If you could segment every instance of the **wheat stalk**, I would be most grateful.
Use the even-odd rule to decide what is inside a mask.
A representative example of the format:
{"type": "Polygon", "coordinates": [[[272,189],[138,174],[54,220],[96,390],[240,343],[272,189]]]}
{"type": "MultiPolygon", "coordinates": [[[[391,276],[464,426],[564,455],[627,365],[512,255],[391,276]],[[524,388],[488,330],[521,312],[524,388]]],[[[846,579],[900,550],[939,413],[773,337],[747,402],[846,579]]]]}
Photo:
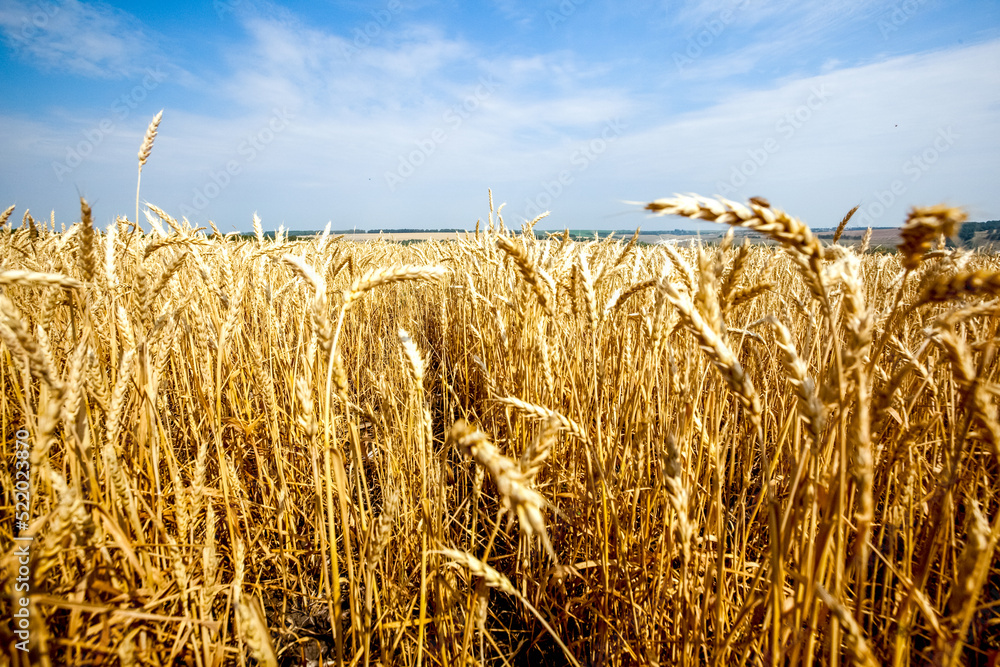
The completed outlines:
{"type": "Polygon", "coordinates": [[[138,221],[139,199],[142,169],[149,157],[156,137],[158,126],[162,120],[163,110],[161,109],[154,117],[148,126],[138,153],[138,168],[135,216],[135,229],[139,228],[138,221]]]}

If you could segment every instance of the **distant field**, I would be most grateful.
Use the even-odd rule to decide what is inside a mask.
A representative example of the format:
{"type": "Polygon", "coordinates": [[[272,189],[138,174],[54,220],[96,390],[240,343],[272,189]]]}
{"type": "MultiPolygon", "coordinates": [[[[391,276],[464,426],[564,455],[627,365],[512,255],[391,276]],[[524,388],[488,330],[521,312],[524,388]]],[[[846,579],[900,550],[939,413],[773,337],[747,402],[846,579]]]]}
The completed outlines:
{"type": "MultiPolygon", "coordinates": [[[[474,235],[473,231],[468,232],[428,232],[343,234],[345,239],[354,242],[367,242],[382,239],[395,242],[407,242],[431,240],[454,240],[467,234],[474,235]]],[[[677,234],[666,232],[643,231],[638,238],[639,242],[651,244],[669,240],[684,244],[700,240],[711,243],[720,241],[724,235],[724,230],[715,229],[693,234],[677,234]]],[[[871,242],[874,245],[894,245],[899,242],[898,229],[874,229],[871,242]]],[[[842,239],[844,243],[861,241],[865,230],[851,230],[844,231],[842,239]]],[[[754,234],[749,235],[754,243],[771,243],[765,236],[754,234]]],[[[634,231],[624,230],[615,233],[616,238],[629,239],[634,231]]],[[[577,239],[585,233],[570,231],[577,239]]],[[[601,233],[601,238],[605,238],[609,233],[601,233]]],[[[824,233],[819,233],[821,239],[824,233]]]]}
{"type": "MultiPolygon", "coordinates": [[[[899,228],[872,228],[871,245],[894,246],[900,242],[899,228]]],[[[842,243],[860,242],[866,233],[866,229],[848,229],[843,232],[842,243]]],[[[819,238],[823,238],[832,233],[818,233],[819,238]]]]}
{"type": "MultiPolygon", "coordinates": [[[[700,240],[707,243],[719,243],[726,231],[721,228],[709,228],[697,232],[657,231],[654,225],[644,224],[638,242],[652,244],[669,241],[687,245],[691,242],[700,240]]],[[[381,238],[398,242],[412,242],[426,240],[453,240],[460,236],[475,233],[471,230],[467,232],[422,232],[418,231],[373,233],[354,233],[333,232],[337,235],[344,234],[345,238],[357,242],[373,241],[381,238]]],[[[971,227],[981,229],[959,241],[963,247],[974,248],[990,247],[998,241],[989,237],[997,234],[997,220],[986,223],[967,223],[971,227]]],[[[890,248],[900,243],[899,227],[872,228],[870,248],[890,248]]],[[[867,230],[860,228],[849,228],[844,230],[840,240],[843,245],[860,244],[867,230]]],[[[769,244],[773,243],[764,235],[739,228],[736,233],[737,242],[749,237],[753,243],[769,244]]],[[[570,230],[573,240],[593,240],[595,231],[570,230]]],[[[825,241],[832,240],[834,229],[816,230],[816,236],[825,241]]],[[[537,238],[545,238],[550,234],[559,235],[562,231],[534,230],[537,238]]],[[[615,230],[614,238],[630,238],[634,230],[615,230]]],[[[314,236],[320,232],[292,232],[293,237],[314,236]]],[[[607,238],[612,230],[602,230],[597,233],[601,239],[607,238]]]]}
{"type": "Polygon", "coordinates": [[[458,232],[415,232],[411,233],[381,233],[359,234],[345,234],[344,239],[353,242],[367,242],[382,239],[393,242],[403,242],[437,240],[453,240],[466,234],[458,232]]]}

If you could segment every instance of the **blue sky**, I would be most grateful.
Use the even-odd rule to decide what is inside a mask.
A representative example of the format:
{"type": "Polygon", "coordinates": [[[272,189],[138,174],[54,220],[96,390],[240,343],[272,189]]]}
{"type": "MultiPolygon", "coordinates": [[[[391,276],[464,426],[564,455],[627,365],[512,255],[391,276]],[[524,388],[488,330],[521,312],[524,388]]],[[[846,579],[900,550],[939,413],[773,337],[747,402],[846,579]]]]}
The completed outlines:
{"type": "Polygon", "coordinates": [[[549,209],[544,228],[691,228],[682,219],[648,218],[622,200],[646,201],[678,192],[732,197],[763,196],[817,228],[835,225],[850,206],[862,204],[856,225],[898,226],[910,206],[945,202],[967,206],[972,220],[1000,219],[1000,2],[729,0],[613,3],[599,0],[499,1],[477,3],[383,0],[372,2],[270,2],[239,0],[164,3],[0,0],[0,205],[69,223],[78,218],[78,192],[90,199],[99,224],[134,212],[137,153],[147,124],[160,108],[165,111],[151,158],[143,170],[142,199],[202,226],[211,218],[223,230],[248,230],[256,210],[267,228],[320,229],[330,220],[333,228],[470,227],[487,214],[487,187],[511,226],[549,209]]]}

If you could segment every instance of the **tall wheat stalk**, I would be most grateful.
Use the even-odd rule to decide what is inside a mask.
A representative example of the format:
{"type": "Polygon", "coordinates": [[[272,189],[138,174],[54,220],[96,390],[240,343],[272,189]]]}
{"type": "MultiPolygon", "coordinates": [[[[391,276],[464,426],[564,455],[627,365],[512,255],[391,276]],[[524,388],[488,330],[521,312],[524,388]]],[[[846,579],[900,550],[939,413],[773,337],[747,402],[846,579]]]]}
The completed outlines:
{"type": "Polygon", "coordinates": [[[138,167],[137,180],[136,203],[134,223],[136,230],[139,225],[138,211],[142,169],[149,157],[156,137],[158,127],[162,119],[163,111],[162,108],[153,118],[148,126],[138,153],[138,167]]]}

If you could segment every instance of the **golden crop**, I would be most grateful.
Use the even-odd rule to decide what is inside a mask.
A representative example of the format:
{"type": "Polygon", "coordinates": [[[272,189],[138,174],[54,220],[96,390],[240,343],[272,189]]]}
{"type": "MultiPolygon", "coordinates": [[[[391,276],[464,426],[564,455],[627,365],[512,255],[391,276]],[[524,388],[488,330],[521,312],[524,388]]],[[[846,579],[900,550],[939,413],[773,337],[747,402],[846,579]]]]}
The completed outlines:
{"type": "MultiPolygon", "coordinates": [[[[354,243],[325,235],[305,241],[255,238],[209,236],[153,207],[153,232],[135,231],[122,220],[96,232],[88,205],[67,232],[27,218],[0,241],[0,416],[5,461],[14,461],[14,431],[30,432],[31,542],[31,664],[263,664],[446,665],[469,664],[982,664],[999,643],[1000,431],[997,414],[998,257],[929,246],[961,220],[960,211],[939,207],[912,211],[899,255],[819,242],[804,223],[759,200],[741,204],[696,196],[650,202],[649,209],[743,226],[773,238],[779,246],[656,247],[611,239],[586,243],[510,232],[492,209],[485,229],[448,242],[354,243]]],[[[0,529],[4,618],[15,608],[14,465],[0,466],[5,509],[0,529]]],[[[27,664],[6,621],[0,631],[6,654],[27,664]]]]}

